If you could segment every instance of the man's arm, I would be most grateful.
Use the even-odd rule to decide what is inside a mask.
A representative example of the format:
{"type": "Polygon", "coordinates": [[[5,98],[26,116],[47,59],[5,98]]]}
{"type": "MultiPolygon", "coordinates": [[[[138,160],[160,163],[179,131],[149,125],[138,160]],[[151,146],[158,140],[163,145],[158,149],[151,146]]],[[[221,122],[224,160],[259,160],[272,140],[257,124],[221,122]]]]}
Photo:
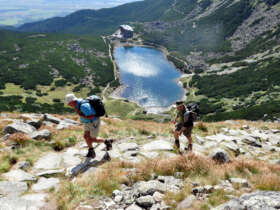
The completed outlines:
{"type": "Polygon", "coordinates": [[[82,113],[83,112],[75,108],[75,110],[78,114],[80,116],[86,119],[90,119],[90,120],[94,119],[95,116],[93,115],[89,115],[87,116],[82,113]]]}

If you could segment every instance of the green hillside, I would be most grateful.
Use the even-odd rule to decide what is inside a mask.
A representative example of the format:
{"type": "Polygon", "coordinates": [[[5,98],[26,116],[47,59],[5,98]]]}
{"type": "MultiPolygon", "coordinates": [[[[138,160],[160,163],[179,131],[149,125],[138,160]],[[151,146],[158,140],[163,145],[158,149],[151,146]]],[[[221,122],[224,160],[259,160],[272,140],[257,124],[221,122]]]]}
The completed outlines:
{"type": "Polygon", "coordinates": [[[60,112],[64,109],[63,104],[64,95],[68,92],[77,92],[79,96],[84,97],[91,93],[99,94],[104,87],[114,79],[113,65],[108,55],[108,48],[101,37],[64,35],[54,34],[34,34],[20,33],[5,31],[0,31],[0,89],[1,99],[0,107],[1,111],[27,111],[31,110],[60,112]]]}

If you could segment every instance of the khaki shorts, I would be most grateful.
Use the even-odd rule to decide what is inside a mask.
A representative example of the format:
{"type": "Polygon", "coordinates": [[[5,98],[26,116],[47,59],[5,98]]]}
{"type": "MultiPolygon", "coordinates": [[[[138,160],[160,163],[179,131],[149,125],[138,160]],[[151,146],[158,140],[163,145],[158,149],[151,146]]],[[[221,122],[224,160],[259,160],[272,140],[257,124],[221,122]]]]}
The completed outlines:
{"type": "MultiPolygon", "coordinates": [[[[190,137],[192,133],[193,126],[190,126],[186,127],[186,129],[183,133],[186,137],[190,137]]],[[[177,131],[181,131],[181,130],[183,126],[181,123],[177,123],[179,124],[176,124],[175,129],[177,131]]]]}
{"type": "Polygon", "coordinates": [[[84,130],[85,132],[88,131],[90,132],[90,136],[93,138],[96,138],[98,136],[100,125],[100,119],[95,120],[94,122],[90,123],[85,123],[84,126],[84,130]]]}

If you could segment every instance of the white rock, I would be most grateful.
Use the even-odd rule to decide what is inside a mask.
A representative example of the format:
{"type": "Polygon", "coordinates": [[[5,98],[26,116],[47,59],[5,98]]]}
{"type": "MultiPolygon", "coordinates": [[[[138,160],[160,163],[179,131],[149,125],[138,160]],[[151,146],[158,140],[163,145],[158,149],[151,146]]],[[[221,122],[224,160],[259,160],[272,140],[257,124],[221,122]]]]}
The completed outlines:
{"type": "Polygon", "coordinates": [[[27,173],[24,171],[20,169],[15,169],[17,170],[12,170],[7,173],[3,174],[3,178],[4,177],[9,181],[13,182],[30,181],[34,181],[38,179],[33,175],[28,173],[27,173]]]}
{"type": "Polygon", "coordinates": [[[34,167],[35,169],[48,170],[56,169],[60,168],[60,164],[62,159],[61,155],[56,153],[49,153],[41,158],[35,163],[34,167]]]}
{"type": "Polygon", "coordinates": [[[10,124],[9,125],[5,127],[4,132],[7,133],[12,134],[18,132],[24,133],[27,134],[34,133],[32,132],[36,131],[36,128],[26,123],[22,122],[18,121],[20,122],[17,122],[10,124]]]}
{"type": "Polygon", "coordinates": [[[144,145],[143,145],[142,149],[145,151],[171,151],[173,150],[173,146],[172,143],[165,140],[155,140],[157,141],[153,141],[144,145]]]}
{"type": "Polygon", "coordinates": [[[57,188],[59,183],[60,182],[58,178],[45,178],[43,177],[39,179],[38,183],[37,183],[32,186],[32,190],[36,192],[47,190],[53,188],[57,188]]]}

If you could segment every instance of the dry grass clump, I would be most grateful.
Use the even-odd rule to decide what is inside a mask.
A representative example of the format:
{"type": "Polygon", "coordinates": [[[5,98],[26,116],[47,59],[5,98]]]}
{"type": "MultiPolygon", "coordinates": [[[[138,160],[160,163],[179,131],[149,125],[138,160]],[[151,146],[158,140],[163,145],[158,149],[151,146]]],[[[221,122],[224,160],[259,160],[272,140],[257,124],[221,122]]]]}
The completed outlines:
{"type": "Polygon", "coordinates": [[[21,146],[24,146],[24,143],[25,145],[27,141],[30,140],[30,137],[27,135],[23,133],[18,132],[13,134],[12,133],[9,137],[9,140],[12,141],[21,146]]]}
{"type": "Polygon", "coordinates": [[[254,177],[253,180],[255,184],[255,188],[259,190],[279,191],[280,191],[280,177],[275,174],[270,173],[268,174],[262,174],[264,175],[254,177]]]}

